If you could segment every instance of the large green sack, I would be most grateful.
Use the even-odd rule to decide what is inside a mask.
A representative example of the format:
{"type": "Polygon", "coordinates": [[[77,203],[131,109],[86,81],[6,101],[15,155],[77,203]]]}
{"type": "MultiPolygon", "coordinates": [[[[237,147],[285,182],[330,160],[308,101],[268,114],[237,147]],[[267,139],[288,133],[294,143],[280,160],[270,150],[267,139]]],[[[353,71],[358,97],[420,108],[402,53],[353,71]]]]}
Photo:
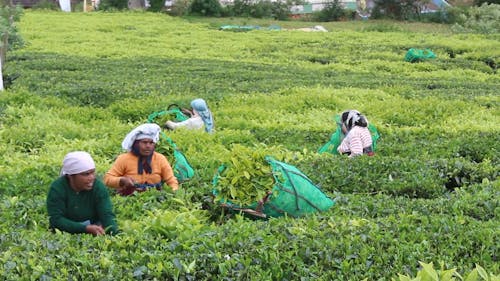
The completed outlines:
{"type": "Polygon", "coordinates": [[[164,132],[161,132],[161,138],[157,145],[157,151],[165,155],[173,155],[174,160],[172,164],[172,168],[175,176],[180,183],[187,181],[194,177],[195,173],[193,168],[188,161],[186,157],[173,141],[172,139],[167,136],[164,132]]]}
{"type": "MultiPolygon", "coordinates": [[[[338,147],[341,143],[344,137],[344,135],[341,129],[342,125],[341,126],[340,115],[336,115],[335,120],[337,127],[335,131],[331,136],[329,141],[321,147],[318,151],[318,153],[323,153],[325,152],[333,154],[339,154],[337,150],[338,147]]],[[[380,137],[380,135],[378,131],[374,125],[370,123],[368,127],[372,137],[372,149],[374,153],[377,148],[377,142],[380,137]]]]}
{"type": "MultiPolygon", "coordinates": [[[[157,120],[165,118],[169,120],[177,122],[181,122],[186,120],[190,118],[190,117],[188,113],[185,109],[180,108],[177,104],[172,104],[168,106],[167,110],[164,110],[151,113],[148,117],[148,123],[154,123],[152,122],[160,123],[162,123],[157,120]]],[[[159,124],[160,126],[163,124],[159,124]]]]}
{"type": "MultiPolygon", "coordinates": [[[[264,218],[286,216],[299,217],[311,213],[325,211],[334,205],[335,201],[330,198],[305,175],[294,166],[278,161],[268,155],[265,159],[271,166],[275,182],[273,187],[265,198],[248,206],[241,206],[234,204],[230,201],[224,199],[218,202],[221,206],[233,211],[242,212],[252,216],[264,218]]],[[[213,185],[216,186],[218,182],[217,180],[220,173],[226,168],[223,164],[219,169],[213,180],[213,185]]],[[[214,196],[217,192],[214,188],[214,196]]]]}
{"type": "MultiPolygon", "coordinates": [[[[195,171],[188,161],[186,157],[174,142],[174,141],[170,138],[162,131],[160,135],[161,137],[156,146],[156,150],[164,155],[174,159],[173,164],[171,162],[174,175],[180,183],[187,181],[194,177],[195,171]]],[[[173,121],[180,122],[190,118],[185,111],[175,104],[170,104],[167,110],[151,113],[148,117],[148,123],[159,123],[158,120],[162,117],[167,117],[173,121]]]]}
{"type": "Polygon", "coordinates": [[[405,55],[405,61],[413,63],[415,62],[419,62],[424,60],[436,58],[436,55],[429,49],[420,49],[410,48],[405,55]]]}

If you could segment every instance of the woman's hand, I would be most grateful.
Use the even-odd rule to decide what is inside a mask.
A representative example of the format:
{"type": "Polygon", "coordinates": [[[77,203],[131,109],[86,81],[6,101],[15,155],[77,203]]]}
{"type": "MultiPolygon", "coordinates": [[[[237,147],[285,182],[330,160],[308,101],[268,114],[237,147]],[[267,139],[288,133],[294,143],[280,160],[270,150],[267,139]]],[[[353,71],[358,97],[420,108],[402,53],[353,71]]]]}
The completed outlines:
{"type": "Polygon", "coordinates": [[[134,186],[134,180],[132,178],[128,177],[121,177],[119,183],[120,190],[121,189],[133,188],[134,186]]]}
{"type": "Polygon", "coordinates": [[[93,224],[91,224],[86,226],[86,232],[95,236],[102,235],[106,234],[105,233],[105,231],[102,226],[93,224]]]}

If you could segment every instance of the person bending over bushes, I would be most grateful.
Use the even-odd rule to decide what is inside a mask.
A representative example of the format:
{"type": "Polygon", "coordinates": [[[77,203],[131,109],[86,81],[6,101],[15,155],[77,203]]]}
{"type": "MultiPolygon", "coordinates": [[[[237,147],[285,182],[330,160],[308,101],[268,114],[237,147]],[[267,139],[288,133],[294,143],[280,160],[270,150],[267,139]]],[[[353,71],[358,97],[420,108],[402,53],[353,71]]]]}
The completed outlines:
{"type": "Polygon", "coordinates": [[[206,103],[204,99],[199,98],[191,101],[192,113],[191,117],[185,121],[177,122],[171,121],[167,121],[164,126],[166,129],[173,130],[183,127],[189,129],[202,129],[204,125],[206,132],[211,133],[214,131],[214,121],[213,116],[206,103]]]}
{"type": "Polygon", "coordinates": [[[51,184],[47,197],[47,206],[50,228],[72,233],[89,233],[95,235],[114,234],[118,233],[118,230],[109,195],[108,190],[102,181],[96,178],[95,169],[95,164],[91,156],[87,152],[79,151],[67,153],[64,159],[60,177],[51,184]]]}
{"type": "Polygon", "coordinates": [[[352,157],[364,154],[371,156],[375,155],[374,154],[372,146],[372,137],[370,132],[368,128],[368,121],[365,116],[356,110],[349,110],[342,113],[341,118],[342,132],[344,133],[345,137],[340,144],[337,149],[340,154],[346,154],[352,157]]]}
{"type": "Polygon", "coordinates": [[[175,192],[179,187],[178,179],[174,175],[171,165],[165,156],[155,151],[156,143],[158,142],[161,129],[158,124],[150,123],[146,123],[137,127],[127,134],[122,143],[122,148],[129,151],[118,156],[110,170],[104,175],[104,183],[108,186],[117,190],[119,194],[126,196],[145,191],[151,188],[162,189],[164,182],[175,192]]]}

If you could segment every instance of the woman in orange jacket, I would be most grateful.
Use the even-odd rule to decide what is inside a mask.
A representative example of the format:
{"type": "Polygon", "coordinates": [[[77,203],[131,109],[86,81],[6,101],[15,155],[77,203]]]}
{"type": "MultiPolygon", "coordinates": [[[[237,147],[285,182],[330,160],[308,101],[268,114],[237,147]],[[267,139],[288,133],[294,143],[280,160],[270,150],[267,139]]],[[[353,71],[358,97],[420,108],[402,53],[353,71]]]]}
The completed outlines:
{"type": "Polygon", "coordinates": [[[110,170],[104,175],[104,183],[108,186],[117,190],[119,194],[126,196],[138,192],[145,191],[150,188],[162,189],[165,182],[174,192],[180,187],[177,179],[174,175],[173,170],[169,162],[165,156],[155,151],[156,142],[158,142],[161,129],[157,124],[151,123],[147,123],[139,126],[129,132],[123,141],[122,148],[128,151],[118,156],[110,170]]]}

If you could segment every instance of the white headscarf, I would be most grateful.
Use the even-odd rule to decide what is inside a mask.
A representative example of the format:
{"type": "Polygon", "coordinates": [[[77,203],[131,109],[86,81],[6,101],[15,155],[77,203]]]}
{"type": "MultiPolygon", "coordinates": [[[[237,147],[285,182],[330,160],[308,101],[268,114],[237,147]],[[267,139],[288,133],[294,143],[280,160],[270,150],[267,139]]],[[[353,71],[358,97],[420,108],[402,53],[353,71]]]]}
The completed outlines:
{"type": "Polygon", "coordinates": [[[68,153],[63,160],[63,165],[60,174],[63,175],[72,175],[77,174],[91,170],[95,168],[95,164],[92,158],[89,153],[82,151],[76,151],[68,153]]]}
{"type": "Polygon", "coordinates": [[[159,135],[161,130],[160,126],[154,123],[147,123],[138,126],[127,134],[122,143],[122,148],[128,151],[131,151],[133,145],[136,140],[147,139],[145,138],[152,139],[154,143],[157,143],[159,139],[159,135]]]}

